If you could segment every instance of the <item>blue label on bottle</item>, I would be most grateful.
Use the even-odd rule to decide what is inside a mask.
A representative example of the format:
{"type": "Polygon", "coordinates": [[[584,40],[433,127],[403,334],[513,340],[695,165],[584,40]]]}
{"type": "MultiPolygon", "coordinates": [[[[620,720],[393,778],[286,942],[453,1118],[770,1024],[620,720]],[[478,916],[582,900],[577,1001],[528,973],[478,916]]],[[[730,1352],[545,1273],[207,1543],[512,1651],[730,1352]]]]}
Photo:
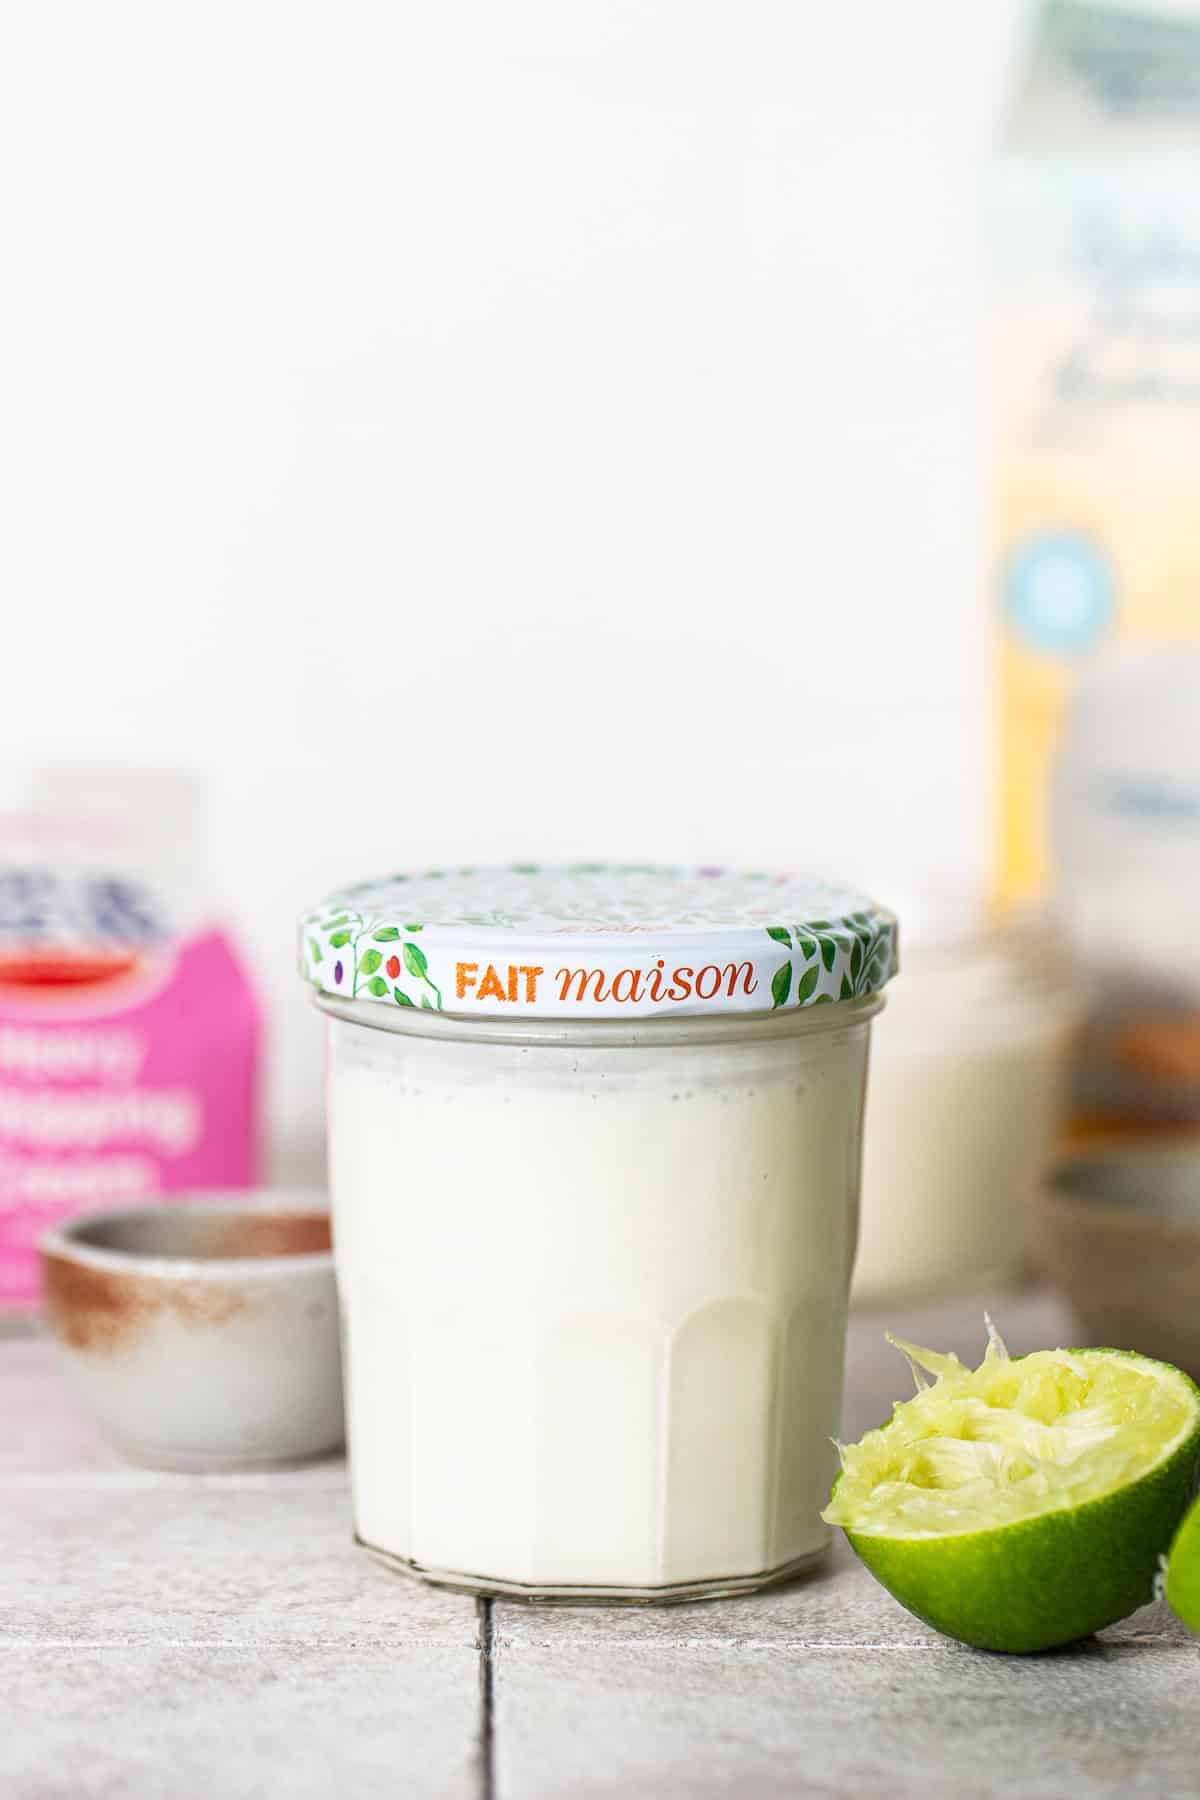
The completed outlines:
{"type": "Polygon", "coordinates": [[[1109,629],[1116,610],[1115,584],[1111,568],[1102,552],[1084,536],[1067,532],[1054,532],[1031,537],[1015,551],[1009,563],[1005,588],[1005,606],[1011,624],[1020,640],[1038,652],[1077,657],[1095,647],[1109,629]]]}

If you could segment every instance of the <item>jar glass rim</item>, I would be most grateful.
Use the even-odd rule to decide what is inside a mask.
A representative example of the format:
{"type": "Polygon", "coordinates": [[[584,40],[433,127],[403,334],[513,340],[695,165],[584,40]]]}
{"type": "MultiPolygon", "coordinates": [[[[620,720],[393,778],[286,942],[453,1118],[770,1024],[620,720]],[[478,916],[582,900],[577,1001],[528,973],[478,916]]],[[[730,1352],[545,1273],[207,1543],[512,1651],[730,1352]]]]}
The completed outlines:
{"type": "Polygon", "coordinates": [[[534,1046],[653,1047],[803,1036],[863,1026],[885,1007],[886,995],[881,991],[825,1005],[725,1014],[718,1013],[641,1017],[627,1021],[590,1017],[567,1019],[560,1017],[501,1019],[492,1014],[476,1016],[432,1010],[386,1008],[367,1001],[344,1001],[315,990],[311,999],[320,1011],[340,1021],[402,1035],[448,1041],[499,1043],[534,1046]]]}

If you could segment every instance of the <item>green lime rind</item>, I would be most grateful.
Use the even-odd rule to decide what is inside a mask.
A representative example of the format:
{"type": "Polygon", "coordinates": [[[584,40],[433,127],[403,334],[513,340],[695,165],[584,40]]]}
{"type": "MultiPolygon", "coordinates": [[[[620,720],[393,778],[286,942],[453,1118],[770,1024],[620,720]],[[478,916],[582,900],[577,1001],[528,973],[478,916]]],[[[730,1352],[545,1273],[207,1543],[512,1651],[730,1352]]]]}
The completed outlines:
{"type": "Polygon", "coordinates": [[[1179,1527],[1171,1544],[1166,1567],[1165,1597],[1175,1615],[1194,1632],[1200,1635],[1200,1502],[1196,1502],[1190,1508],[1179,1527]]]}
{"type": "MultiPolygon", "coordinates": [[[[902,1606],[941,1633],[976,1648],[1016,1654],[1036,1653],[1074,1642],[1120,1620],[1152,1599],[1163,1553],[1200,1488],[1200,1389],[1181,1371],[1127,1351],[1092,1346],[1071,1354],[1124,1356],[1151,1369],[1167,1369],[1187,1386],[1197,1406],[1192,1431],[1170,1454],[1131,1483],[1080,1505],[983,1530],[918,1538],[859,1533],[847,1528],[846,1536],[862,1562],[902,1606]]],[[[1196,1569],[1183,1598],[1200,1630],[1200,1521],[1196,1527],[1196,1569]]]]}

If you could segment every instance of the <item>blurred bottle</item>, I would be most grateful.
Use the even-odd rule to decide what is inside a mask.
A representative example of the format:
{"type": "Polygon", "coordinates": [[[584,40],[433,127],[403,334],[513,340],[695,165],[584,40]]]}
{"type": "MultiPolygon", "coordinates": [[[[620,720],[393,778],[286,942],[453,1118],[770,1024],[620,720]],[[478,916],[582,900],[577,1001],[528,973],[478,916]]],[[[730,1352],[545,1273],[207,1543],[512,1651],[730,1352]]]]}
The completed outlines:
{"type": "MultiPolygon", "coordinates": [[[[1196,169],[1200,151],[1200,18],[1194,13],[1051,0],[1042,7],[991,185],[992,340],[991,540],[998,637],[995,667],[1000,735],[995,894],[1005,904],[1026,902],[1055,886],[1054,852],[1076,828],[1052,842],[1050,800],[1054,766],[1073,698],[1097,657],[1117,645],[1134,653],[1165,643],[1200,645],[1200,514],[1194,501],[1200,434],[1200,211],[1196,205],[1196,169]]],[[[1118,696],[1115,676],[1098,676],[1093,744],[1108,706],[1115,732],[1142,701],[1118,696]]],[[[1157,859],[1160,829],[1144,819],[1128,840],[1157,859]]],[[[1093,802],[1076,806],[1080,830],[1093,802]]],[[[1112,949],[1122,958],[1129,923],[1112,949]]]]}
{"type": "Polygon", "coordinates": [[[1087,987],[1087,1015],[1078,1050],[1074,1084],[1078,1124],[1085,1130],[1200,1124],[1200,645],[1173,644],[1157,646],[1114,645],[1097,660],[1082,681],[1071,707],[1056,770],[1053,794],[1053,842],[1063,914],[1087,987]]]}
{"type": "Polygon", "coordinates": [[[76,1212],[190,1191],[250,1187],[259,1176],[259,1010],[250,981],[208,897],[202,790],[192,777],[173,771],[60,764],[0,774],[0,1311],[37,1300],[34,1248],[41,1231],[76,1212]]]}

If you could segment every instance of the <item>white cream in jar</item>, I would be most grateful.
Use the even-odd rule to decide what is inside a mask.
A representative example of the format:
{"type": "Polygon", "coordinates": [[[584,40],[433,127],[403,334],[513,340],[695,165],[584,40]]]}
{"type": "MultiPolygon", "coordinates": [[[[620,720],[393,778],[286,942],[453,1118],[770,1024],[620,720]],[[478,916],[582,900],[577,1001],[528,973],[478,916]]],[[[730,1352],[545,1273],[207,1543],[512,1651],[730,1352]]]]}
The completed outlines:
{"type": "Polygon", "coordinates": [[[895,961],[894,921],[862,898],[761,877],[594,868],[455,873],[343,894],[305,922],[306,966],[330,1019],[328,1118],[337,1264],[345,1326],[350,1451],[357,1535],[367,1546],[433,1579],[483,1591],[622,1600],[741,1591],[803,1567],[827,1542],[819,1516],[834,1472],[847,1292],[855,1245],[862,1108],[870,1020],[895,961]]]}

